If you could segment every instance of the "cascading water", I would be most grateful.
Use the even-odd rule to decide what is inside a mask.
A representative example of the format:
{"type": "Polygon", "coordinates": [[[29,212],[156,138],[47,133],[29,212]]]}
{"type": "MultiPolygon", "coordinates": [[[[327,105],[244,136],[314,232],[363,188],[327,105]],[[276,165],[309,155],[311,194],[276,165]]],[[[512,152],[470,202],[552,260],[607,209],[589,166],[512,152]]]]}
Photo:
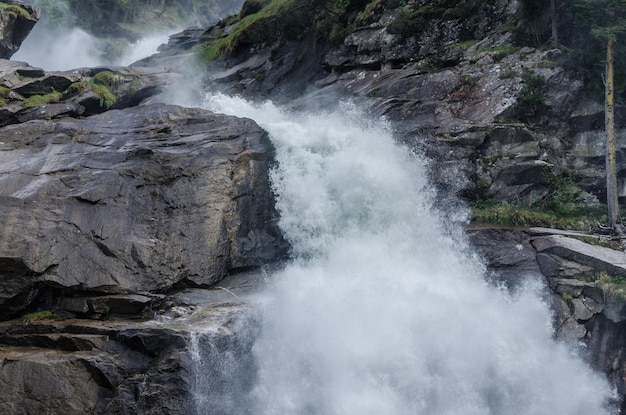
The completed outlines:
{"type": "Polygon", "coordinates": [[[463,237],[444,230],[442,216],[432,209],[433,200],[422,160],[395,143],[385,125],[371,120],[347,104],[337,111],[317,114],[289,114],[268,103],[256,107],[240,99],[211,95],[204,106],[225,113],[253,118],[268,131],[277,151],[278,166],[272,174],[283,231],[293,246],[293,260],[275,276],[263,305],[263,327],[254,347],[258,371],[248,414],[368,415],[417,415],[612,414],[607,405],[613,394],[603,377],[594,373],[567,347],[553,340],[549,309],[532,286],[512,296],[485,283],[482,263],[473,257],[463,237]]]}

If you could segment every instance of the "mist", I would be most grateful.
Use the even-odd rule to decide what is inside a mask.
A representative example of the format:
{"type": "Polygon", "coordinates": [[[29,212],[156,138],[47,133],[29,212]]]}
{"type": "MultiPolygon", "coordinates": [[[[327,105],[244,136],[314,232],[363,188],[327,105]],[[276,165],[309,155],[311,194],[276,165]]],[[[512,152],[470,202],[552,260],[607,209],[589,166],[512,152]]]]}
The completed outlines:
{"type": "Polygon", "coordinates": [[[12,60],[26,62],[33,66],[48,70],[69,70],[74,68],[99,66],[105,63],[102,57],[103,43],[80,28],[60,29],[53,31],[38,24],[24,42],[18,52],[13,55],[12,60]]]}

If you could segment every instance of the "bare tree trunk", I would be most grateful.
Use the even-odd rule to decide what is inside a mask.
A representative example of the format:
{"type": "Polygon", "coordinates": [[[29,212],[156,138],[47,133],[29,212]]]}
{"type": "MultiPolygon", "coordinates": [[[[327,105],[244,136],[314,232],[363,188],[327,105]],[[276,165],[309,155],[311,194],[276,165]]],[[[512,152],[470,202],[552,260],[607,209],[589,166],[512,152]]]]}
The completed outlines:
{"type": "Polygon", "coordinates": [[[558,45],[559,43],[558,32],[558,22],[556,6],[556,0],[550,0],[550,13],[552,32],[552,36],[551,41],[554,45],[558,45]]]}
{"type": "Polygon", "coordinates": [[[613,79],[614,53],[614,38],[610,35],[607,42],[606,84],[605,101],[605,118],[606,140],[606,164],[607,186],[607,201],[610,226],[616,234],[621,232],[618,203],[615,153],[615,140],[614,117],[614,83],[613,79]]]}

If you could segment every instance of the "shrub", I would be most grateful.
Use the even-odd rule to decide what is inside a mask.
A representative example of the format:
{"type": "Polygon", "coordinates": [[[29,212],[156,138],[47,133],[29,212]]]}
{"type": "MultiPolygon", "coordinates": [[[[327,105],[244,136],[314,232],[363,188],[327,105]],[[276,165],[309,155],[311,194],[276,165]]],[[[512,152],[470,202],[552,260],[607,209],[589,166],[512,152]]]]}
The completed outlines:
{"type": "Polygon", "coordinates": [[[269,0],[245,0],[242,6],[239,15],[240,19],[241,18],[257,13],[271,1],[269,0]]]}
{"type": "Polygon", "coordinates": [[[391,34],[395,34],[403,38],[412,36],[418,34],[423,31],[427,24],[427,20],[422,16],[419,10],[414,11],[403,9],[400,13],[387,27],[387,32],[391,34]]]}
{"type": "Polygon", "coordinates": [[[536,115],[547,110],[548,106],[545,102],[544,90],[546,83],[545,79],[541,76],[535,75],[529,72],[525,72],[522,76],[524,84],[518,95],[517,102],[514,107],[512,113],[513,118],[522,121],[528,121],[536,115]]]}
{"type": "Polygon", "coordinates": [[[603,290],[605,294],[607,294],[615,298],[623,300],[626,299],[626,276],[620,275],[611,274],[605,271],[602,271],[593,276],[592,280],[595,284],[595,285],[603,290]]]}

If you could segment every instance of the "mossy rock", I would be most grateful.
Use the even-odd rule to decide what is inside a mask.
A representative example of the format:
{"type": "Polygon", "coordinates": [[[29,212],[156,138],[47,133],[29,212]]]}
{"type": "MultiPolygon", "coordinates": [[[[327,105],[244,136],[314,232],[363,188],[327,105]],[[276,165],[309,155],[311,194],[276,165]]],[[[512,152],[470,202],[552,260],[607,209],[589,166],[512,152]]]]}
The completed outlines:
{"type": "Polygon", "coordinates": [[[51,93],[43,95],[33,95],[25,99],[22,103],[23,106],[35,106],[48,104],[52,103],[56,103],[62,100],[63,94],[56,91],[51,92],[51,93]]]}
{"type": "Polygon", "coordinates": [[[11,4],[5,3],[0,2],[0,9],[1,9],[7,12],[15,17],[20,17],[26,19],[31,19],[32,17],[30,13],[27,9],[22,7],[15,4],[11,4]]]}
{"type": "Polygon", "coordinates": [[[39,311],[26,314],[20,318],[23,323],[30,324],[35,323],[43,321],[56,319],[58,316],[53,313],[54,312],[47,310],[39,311]]]}

